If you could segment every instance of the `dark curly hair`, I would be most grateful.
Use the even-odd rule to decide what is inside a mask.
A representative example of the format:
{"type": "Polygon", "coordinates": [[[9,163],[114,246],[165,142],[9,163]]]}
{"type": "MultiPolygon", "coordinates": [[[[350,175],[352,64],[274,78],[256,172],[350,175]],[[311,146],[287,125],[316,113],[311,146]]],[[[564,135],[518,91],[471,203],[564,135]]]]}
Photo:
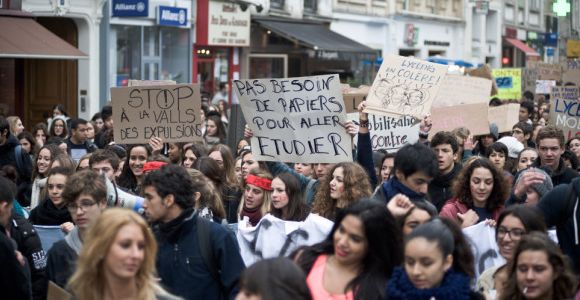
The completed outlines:
{"type": "Polygon", "coordinates": [[[484,207],[489,211],[494,211],[503,204],[508,195],[509,189],[507,185],[507,181],[505,180],[501,170],[499,170],[486,158],[478,158],[469,164],[465,165],[457,177],[453,185],[453,193],[455,197],[459,199],[459,201],[469,206],[473,205],[470,187],[470,183],[471,177],[475,169],[480,168],[488,169],[491,173],[493,178],[493,189],[484,207]]]}
{"type": "Polygon", "coordinates": [[[330,198],[330,182],[334,179],[332,175],[337,168],[343,168],[343,178],[344,188],[343,199],[347,204],[346,206],[358,201],[363,198],[370,197],[372,194],[371,184],[368,176],[364,169],[359,164],[352,162],[342,162],[337,164],[329,171],[328,175],[321,179],[318,187],[313,206],[313,211],[328,219],[332,220],[336,217],[337,200],[330,198]]]}
{"type": "Polygon", "coordinates": [[[151,186],[155,188],[157,193],[162,199],[171,194],[174,196],[175,202],[180,208],[185,209],[194,207],[194,200],[193,196],[195,192],[198,192],[194,187],[192,179],[183,167],[171,164],[166,164],[158,170],[150,172],[145,176],[143,183],[143,187],[151,186]]]}

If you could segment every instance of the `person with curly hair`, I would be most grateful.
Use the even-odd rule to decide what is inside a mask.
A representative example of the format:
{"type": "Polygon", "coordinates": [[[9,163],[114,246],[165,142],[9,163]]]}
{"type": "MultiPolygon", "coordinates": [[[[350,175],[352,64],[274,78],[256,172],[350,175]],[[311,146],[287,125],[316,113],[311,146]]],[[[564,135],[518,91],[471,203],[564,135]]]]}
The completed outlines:
{"type": "Polygon", "coordinates": [[[497,220],[504,207],[504,202],[507,197],[509,191],[501,171],[490,161],[486,158],[479,158],[468,164],[466,164],[458,176],[453,186],[453,193],[455,197],[447,201],[441,210],[440,216],[454,220],[464,228],[489,219],[497,220]]]}
{"type": "Polygon", "coordinates": [[[336,217],[338,211],[358,201],[363,198],[369,198],[372,194],[372,187],[368,176],[364,169],[359,164],[352,162],[343,162],[337,164],[330,170],[329,175],[322,178],[315,197],[313,208],[313,212],[333,221],[336,217]]]}
{"type": "Polygon", "coordinates": [[[513,260],[509,265],[508,281],[499,299],[501,300],[540,299],[571,299],[574,295],[576,288],[577,281],[565,257],[558,246],[545,234],[538,232],[533,232],[523,237],[515,251],[513,260]]]}

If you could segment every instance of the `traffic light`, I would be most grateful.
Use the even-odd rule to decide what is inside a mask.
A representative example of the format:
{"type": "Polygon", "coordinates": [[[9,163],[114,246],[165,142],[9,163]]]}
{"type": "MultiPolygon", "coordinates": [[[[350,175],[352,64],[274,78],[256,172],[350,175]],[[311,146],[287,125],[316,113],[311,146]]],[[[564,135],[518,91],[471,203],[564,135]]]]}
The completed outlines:
{"type": "Polygon", "coordinates": [[[508,57],[502,57],[502,64],[504,65],[508,65],[510,62],[510,58],[508,57]]]}

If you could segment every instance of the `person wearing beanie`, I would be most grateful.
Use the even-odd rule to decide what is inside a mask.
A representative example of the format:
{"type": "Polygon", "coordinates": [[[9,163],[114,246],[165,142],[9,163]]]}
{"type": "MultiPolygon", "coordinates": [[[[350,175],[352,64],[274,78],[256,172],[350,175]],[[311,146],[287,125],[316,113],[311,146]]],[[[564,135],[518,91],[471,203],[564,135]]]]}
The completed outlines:
{"type": "MultiPolygon", "coordinates": [[[[528,172],[535,172],[540,174],[544,176],[544,181],[536,183],[528,188],[526,192],[526,198],[525,205],[532,206],[536,206],[541,198],[550,192],[554,188],[551,178],[549,174],[541,168],[529,168],[522,171],[520,175],[523,175],[528,172]]],[[[522,181],[523,176],[519,176],[516,182],[516,185],[521,179],[522,181]]]]}

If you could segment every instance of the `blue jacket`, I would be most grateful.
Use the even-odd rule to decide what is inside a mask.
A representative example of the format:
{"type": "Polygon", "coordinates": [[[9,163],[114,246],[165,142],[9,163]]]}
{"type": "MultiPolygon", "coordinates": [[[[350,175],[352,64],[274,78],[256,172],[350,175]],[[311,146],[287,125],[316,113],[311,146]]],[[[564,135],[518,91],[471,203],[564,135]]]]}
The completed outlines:
{"type": "Polygon", "coordinates": [[[199,299],[234,299],[239,291],[238,283],[240,275],[245,267],[242,259],[237,241],[233,235],[222,225],[210,222],[210,232],[211,248],[219,270],[219,278],[214,278],[202,256],[199,244],[197,230],[197,214],[190,209],[185,211],[181,216],[168,223],[155,227],[154,231],[159,245],[159,249],[156,264],[161,283],[170,293],[190,300],[199,299]],[[171,226],[170,230],[163,229],[171,226]]]}

